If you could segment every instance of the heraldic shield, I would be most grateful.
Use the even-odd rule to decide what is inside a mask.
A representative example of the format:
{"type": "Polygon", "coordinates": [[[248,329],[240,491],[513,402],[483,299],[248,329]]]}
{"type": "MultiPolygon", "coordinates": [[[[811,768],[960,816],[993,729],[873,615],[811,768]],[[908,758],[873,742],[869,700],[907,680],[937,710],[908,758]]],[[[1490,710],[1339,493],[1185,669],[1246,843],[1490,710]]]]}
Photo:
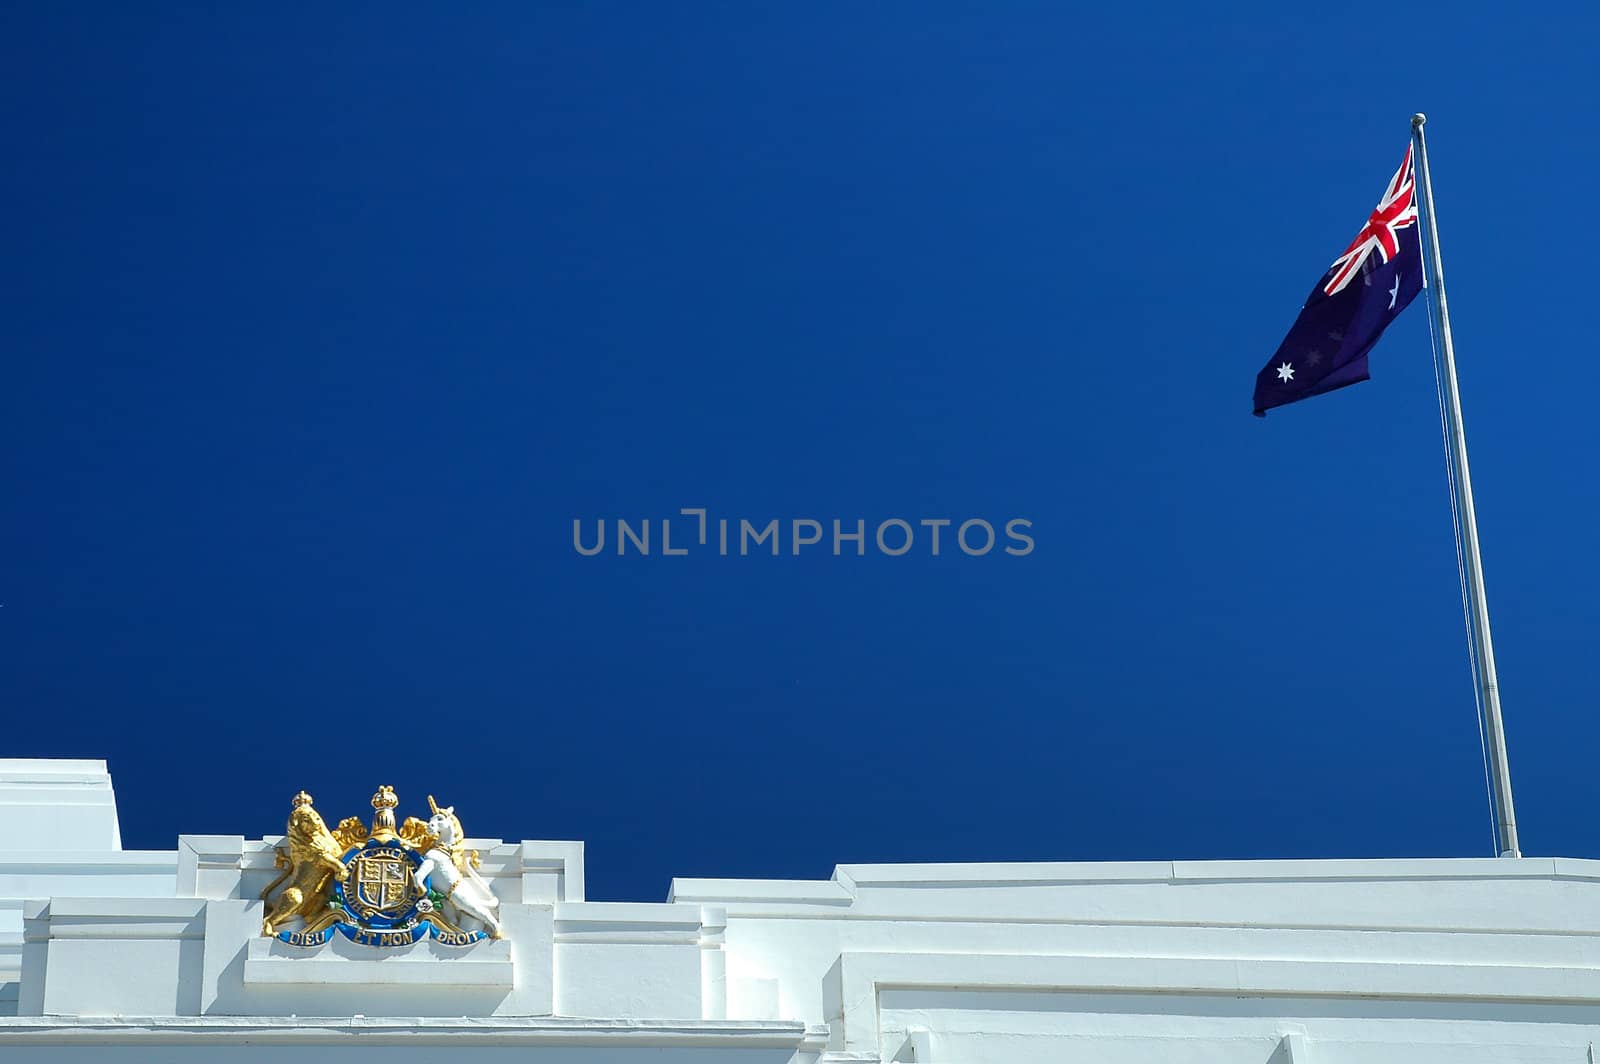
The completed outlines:
{"type": "Polygon", "coordinates": [[[496,897],[476,870],[478,854],[464,849],[464,835],[452,807],[443,811],[429,798],[435,814],[428,822],[412,817],[396,830],[394,812],[399,800],[386,784],[373,797],[374,816],[370,830],[355,817],[347,818],[331,831],[313,807],[311,796],[302,791],[294,798],[283,845],[278,846],[276,864],[282,873],[261,894],[267,905],[262,934],[296,946],[320,946],[337,931],[358,944],[380,947],[406,946],[430,936],[447,945],[463,946],[501,935],[496,897]],[[284,928],[298,918],[302,926],[284,928]]]}
{"type": "Polygon", "coordinates": [[[397,921],[403,922],[422,893],[413,880],[413,874],[422,862],[416,851],[403,848],[398,841],[386,842],[371,839],[344,858],[349,875],[346,881],[335,885],[334,898],[373,926],[393,925],[397,921]]]}

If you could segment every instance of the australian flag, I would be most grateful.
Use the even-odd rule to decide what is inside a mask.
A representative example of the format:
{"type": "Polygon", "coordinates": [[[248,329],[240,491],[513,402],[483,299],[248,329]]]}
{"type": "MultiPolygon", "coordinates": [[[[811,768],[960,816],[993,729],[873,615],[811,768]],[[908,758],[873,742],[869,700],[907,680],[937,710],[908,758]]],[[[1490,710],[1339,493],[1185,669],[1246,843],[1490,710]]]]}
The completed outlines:
{"type": "Polygon", "coordinates": [[[1257,376],[1254,394],[1254,414],[1264,416],[1266,410],[1369,379],[1368,354],[1386,327],[1424,288],[1412,151],[1409,146],[1403,162],[1355,239],[1316,283],[1299,315],[1272,358],[1257,376]]]}

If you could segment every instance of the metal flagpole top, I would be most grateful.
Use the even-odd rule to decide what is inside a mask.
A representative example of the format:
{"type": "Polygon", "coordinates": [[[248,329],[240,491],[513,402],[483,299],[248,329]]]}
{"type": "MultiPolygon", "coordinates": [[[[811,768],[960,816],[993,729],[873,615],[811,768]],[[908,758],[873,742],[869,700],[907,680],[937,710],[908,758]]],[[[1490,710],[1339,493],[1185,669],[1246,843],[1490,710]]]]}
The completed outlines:
{"type": "Polygon", "coordinates": [[[1412,116],[1411,122],[1414,129],[1423,126],[1426,121],[1426,114],[1419,112],[1412,116]]]}

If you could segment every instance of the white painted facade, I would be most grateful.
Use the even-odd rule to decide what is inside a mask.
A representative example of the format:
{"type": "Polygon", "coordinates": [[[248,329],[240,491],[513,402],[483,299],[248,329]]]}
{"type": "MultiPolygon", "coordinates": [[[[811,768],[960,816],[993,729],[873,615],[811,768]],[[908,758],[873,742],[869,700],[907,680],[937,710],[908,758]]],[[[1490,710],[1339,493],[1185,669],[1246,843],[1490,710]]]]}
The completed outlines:
{"type": "Polygon", "coordinates": [[[586,902],[581,842],[476,840],[508,937],[453,949],[428,939],[398,950],[361,946],[340,937],[310,951],[261,937],[261,889],[273,878],[272,839],[180,835],[175,852],[121,851],[110,779],[102,762],[0,761],[0,1062],[333,1061],[723,1062],[733,1064],[1097,1062],[1193,1061],[1208,1064],[1593,1064],[1600,1035],[1600,861],[1558,859],[846,865],[825,881],[674,880],[664,904],[586,902]]]}

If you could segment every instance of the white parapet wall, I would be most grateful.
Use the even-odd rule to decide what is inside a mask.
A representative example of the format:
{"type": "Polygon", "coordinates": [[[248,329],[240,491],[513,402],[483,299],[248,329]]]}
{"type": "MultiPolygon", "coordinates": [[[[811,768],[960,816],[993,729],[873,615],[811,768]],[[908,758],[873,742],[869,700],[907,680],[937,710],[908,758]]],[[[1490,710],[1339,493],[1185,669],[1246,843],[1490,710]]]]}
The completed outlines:
{"type": "Polygon", "coordinates": [[[677,880],[670,897],[725,910],[729,1017],[751,1007],[828,1024],[831,1049],[845,1059],[987,1062],[1080,1059],[1117,1064],[1157,1060],[1371,1062],[1586,1061],[1590,1041],[1600,1041],[1600,861],[1490,858],[1405,861],[1290,861],[840,866],[828,884],[677,880]]]}
{"type": "Polygon", "coordinates": [[[175,862],[174,855],[123,852],[112,780],[104,760],[0,759],[0,1016],[16,1013],[20,996],[24,900],[98,893],[132,897],[172,897],[175,862]]]}
{"type": "Polygon", "coordinates": [[[0,853],[54,851],[120,851],[121,839],[111,778],[104,760],[0,759],[0,853]]]}
{"type": "Polygon", "coordinates": [[[276,837],[182,836],[172,854],[0,849],[0,914],[17,922],[11,975],[0,977],[0,1061],[266,1061],[419,1062],[440,1056],[573,1064],[634,1061],[799,1064],[1197,1061],[1212,1064],[1589,1064],[1600,1035],[1600,861],[1551,859],[843,865],[824,881],[674,880],[666,903],[593,903],[584,898],[583,847],[577,842],[472,840],[505,924],[505,937],[458,946],[428,938],[389,949],[337,937],[305,947],[262,936],[262,891],[276,876],[276,837]]]}

